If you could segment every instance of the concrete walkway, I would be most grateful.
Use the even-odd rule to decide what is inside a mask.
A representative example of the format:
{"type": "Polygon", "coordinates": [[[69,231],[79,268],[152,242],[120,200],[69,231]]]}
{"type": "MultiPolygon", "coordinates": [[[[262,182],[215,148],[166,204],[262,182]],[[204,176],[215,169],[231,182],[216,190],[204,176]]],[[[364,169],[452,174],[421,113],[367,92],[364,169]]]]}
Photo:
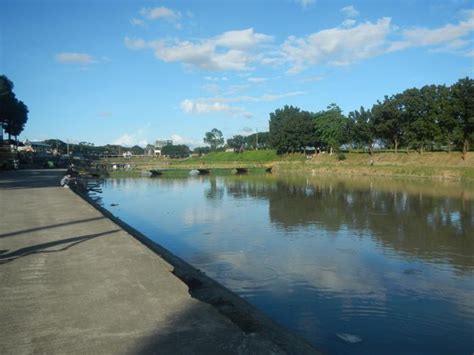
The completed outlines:
{"type": "MultiPolygon", "coordinates": [[[[257,332],[245,332],[210,305],[191,297],[185,284],[172,273],[173,267],[72,191],[58,186],[63,172],[51,170],[0,172],[0,353],[104,353],[215,354],[260,354],[289,352],[257,332]]],[[[295,353],[302,349],[295,346],[295,353]]],[[[310,352],[306,346],[304,352],[310,352]]]]}

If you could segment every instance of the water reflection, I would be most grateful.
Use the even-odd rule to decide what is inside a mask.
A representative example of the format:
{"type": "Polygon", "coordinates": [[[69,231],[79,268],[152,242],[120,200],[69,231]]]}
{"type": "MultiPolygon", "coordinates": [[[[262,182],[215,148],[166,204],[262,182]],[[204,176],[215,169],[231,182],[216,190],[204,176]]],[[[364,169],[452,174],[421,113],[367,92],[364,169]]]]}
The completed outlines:
{"type": "Polygon", "coordinates": [[[472,335],[474,328],[474,305],[471,296],[474,290],[474,240],[474,188],[458,185],[400,181],[279,178],[268,176],[236,176],[218,177],[208,176],[184,179],[119,179],[105,181],[103,195],[105,207],[112,202],[120,204],[113,212],[146,234],[250,301],[275,319],[298,332],[323,349],[335,353],[386,353],[395,352],[436,353],[473,352],[472,335]],[[343,342],[337,333],[355,334],[364,340],[356,345],[343,342]]]}
{"type": "Polygon", "coordinates": [[[434,259],[445,259],[461,270],[470,270],[474,265],[474,219],[472,199],[441,196],[420,192],[413,194],[403,190],[393,189],[379,190],[373,184],[351,186],[350,182],[329,182],[324,180],[288,181],[275,180],[270,184],[262,184],[240,180],[234,180],[227,184],[227,193],[238,198],[247,197],[269,200],[270,221],[282,228],[290,230],[316,225],[333,232],[349,229],[356,235],[372,234],[385,246],[416,256],[434,259]]]}

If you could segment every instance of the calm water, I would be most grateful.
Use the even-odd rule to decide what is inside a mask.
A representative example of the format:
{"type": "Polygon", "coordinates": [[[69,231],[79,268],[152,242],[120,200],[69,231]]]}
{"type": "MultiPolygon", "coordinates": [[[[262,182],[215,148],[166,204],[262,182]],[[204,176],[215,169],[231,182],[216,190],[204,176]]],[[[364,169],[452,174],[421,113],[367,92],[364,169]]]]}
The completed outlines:
{"type": "Polygon", "coordinates": [[[396,180],[281,179],[271,176],[210,176],[174,179],[168,178],[129,178],[104,180],[102,194],[95,196],[114,214],[246,299],[280,323],[302,335],[322,350],[332,353],[412,353],[473,354],[474,347],[474,187],[428,182],[411,182],[396,180]],[[344,333],[356,336],[345,340],[340,337],[344,333]]]}

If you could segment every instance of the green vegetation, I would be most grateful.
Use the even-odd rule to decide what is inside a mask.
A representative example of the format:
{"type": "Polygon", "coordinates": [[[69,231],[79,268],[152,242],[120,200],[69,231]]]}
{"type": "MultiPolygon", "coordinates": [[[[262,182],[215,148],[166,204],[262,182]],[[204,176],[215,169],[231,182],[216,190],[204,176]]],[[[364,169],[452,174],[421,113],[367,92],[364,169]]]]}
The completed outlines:
{"type": "Polygon", "coordinates": [[[390,152],[378,152],[370,156],[362,152],[346,152],[333,155],[322,153],[309,159],[302,153],[280,155],[274,150],[261,150],[257,151],[246,151],[242,153],[224,152],[213,152],[203,156],[184,159],[174,159],[140,156],[128,158],[121,157],[102,159],[99,163],[110,164],[130,164],[133,172],[138,173],[152,169],[160,169],[165,170],[168,176],[170,170],[182,170],[186,176],[191,169],[204,168],[211,169],[213,175],[222,169],[228,172],[235,167],[247,168],[251,171],[272,167],[272,172],[278,175],[293,175],[316,176],[324,175],[341,176],[347,175],[360,176],[386,176],[417,177],[447,179],[474,179],[474,155],[467,155],[465,160],[461,159],[462,153],[454,152],[448,154],[444,152],[426,152],[422,155],[390,152]]]}
{"type": "MultiPolygon", "coordinates": [[[[266,163],[274,161],[280,159],[274,150],[259,150],[257,151],[245,151],[241,153],[227,152],[213,152],[198,158],[193,158],[187,161],[188,163],[191,161],[214,162],[247,162],[266,163]]],[[[298,155],[297,158],[301,160],[301,156],[298,155]]]]}
{"type": "Polygon", "coordinates": [[[188,146],[184,145],[167,145],[161,148],[161,154],[167,156],[171,158],[184,158],[189,157],[189,156],[191,152],[188,146]]]}
{"type": "Polygon", "coordinates": [[[206,132],[204,139],[204,143],[208,144],[210,147],[211,151],[215,151],[219,148],[224,145],[224,140],[223,135],[221,131],[215,128],[210,131],[211,132],[206,132]]]}
{"type": "Polygon", "coordinates": [[[337,105],[332,104],[325,110],[315,113],[304,111],[292,106],[286,106],[270,114],[270,144],[279,154],[299,152],[306,152],[308,148],[327,150],[329,152],[342,149],[366,149],[371,155],[375,146],[394,149],[396,154],[401,148],[417,150],[420,154],[427,150],[432,151],[445,149],[449,152],[453,146],[462,151],[464,160],[474,137],[474,80],[465,77],[450,87],[442,85],[427,85],[420,89],[414,88],[408,89],[401,93],[385,97],[383,101],[379,101],[370,109],[361,108],[352,112],[346,117],[337,105]]]}
{"type": "Polygon", "coordinates": [[[3,129],[8,135],[10,141],[12,136],[17,137],[23,130],[28,118],[28,108],[22,101],[17,99],[13,91],[14,85],[5,75],[0,75],[0,129],[3,129]]]}

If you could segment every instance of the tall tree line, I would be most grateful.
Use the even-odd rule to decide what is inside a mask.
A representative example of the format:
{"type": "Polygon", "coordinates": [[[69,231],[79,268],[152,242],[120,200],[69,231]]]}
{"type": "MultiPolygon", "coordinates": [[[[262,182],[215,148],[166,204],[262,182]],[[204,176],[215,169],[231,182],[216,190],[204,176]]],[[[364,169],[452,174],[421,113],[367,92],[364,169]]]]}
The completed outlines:
{"type": "Polygon", "coordinates": [[[426,85],[420,89],[412,88],[391,96],[385,96],[383,100],[376,103],[369,109],[362,107],[351,112],[346,116],[342,114],[342,110],[335,104],[331,104],[327,109],[315,113],[304,111],[292,106],[286,106],[270,114],[269,129],[269,139],[271,146],[280,153],[303,152],[308,147],[321,147],[331,152],[344,145],[355,148],[366,149],[372,154],[375,145],[390,147],[397,153],[401,148],[414,149],[421,153],[425,150],[444,146],[449,152],[453,148],[461,149],[464,158],[474,139],[474,80],[465,77],[449,87],[442,85],[426,85]]]}
{"type": "Polygon", "coordinates": [[[9,141],[13,135],[17,140],[17,137],[23,130],[28,118],[28,108],[22,101],[17,99],[13,91],[14,85],[5,75],[0,75],[0,126],[8,135],[9,141]]]}

